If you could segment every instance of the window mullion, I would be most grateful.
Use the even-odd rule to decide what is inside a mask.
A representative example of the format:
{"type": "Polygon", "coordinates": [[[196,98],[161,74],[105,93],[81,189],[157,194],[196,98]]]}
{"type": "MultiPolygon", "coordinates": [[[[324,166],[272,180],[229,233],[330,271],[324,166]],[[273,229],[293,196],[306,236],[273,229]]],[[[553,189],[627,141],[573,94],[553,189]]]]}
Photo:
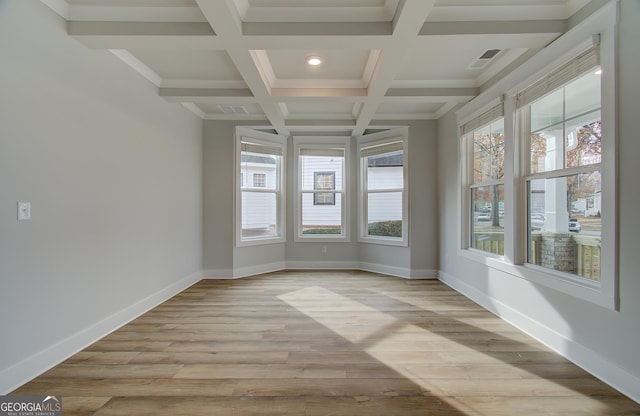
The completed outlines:
{"type": "Polygon", "coordinates": [[[539,179],[549,179],[565,177],[574,175],[587,173],[601,170],[601,164],[599,163],[597,164],[585,165],[568,168],[559,169],[527,175],[523,178],[527,181],[539,179]]]}

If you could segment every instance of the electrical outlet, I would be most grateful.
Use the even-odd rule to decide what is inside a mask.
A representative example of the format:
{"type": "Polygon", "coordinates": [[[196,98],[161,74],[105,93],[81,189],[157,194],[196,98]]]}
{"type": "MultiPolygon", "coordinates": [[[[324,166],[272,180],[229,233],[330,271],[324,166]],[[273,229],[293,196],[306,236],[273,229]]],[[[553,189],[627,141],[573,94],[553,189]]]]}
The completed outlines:
{"type": "Polygon", "coordinates": [[[18,202],[18,209],[17,218],[19,221],[26,220],[30,220],[31,218],[31,211],[30,202],[18,202]]]}
{"type": "Polygon", "coordinates": [[[323,245],[321,249],[322,253],[327,253],[327,246],[325,245],[323,245]]]}

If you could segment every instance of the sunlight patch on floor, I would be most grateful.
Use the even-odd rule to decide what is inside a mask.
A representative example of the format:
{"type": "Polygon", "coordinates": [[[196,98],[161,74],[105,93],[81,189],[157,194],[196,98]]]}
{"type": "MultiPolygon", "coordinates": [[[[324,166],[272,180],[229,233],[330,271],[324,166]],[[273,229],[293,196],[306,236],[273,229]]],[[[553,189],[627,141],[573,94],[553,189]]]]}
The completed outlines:
{"type": "MultiPolygon", "coordinates": [[[[578,394],[570,382],[560,384],[531,373],[491,355],[494,339],[457,341],[413,324],[408,324],[388,314],[354,300],[318,286],[301,289],[278,296],[283,301],[347,340],[362,347],[367,353],[403,377],[410,380],[424,390],[426,394],[438,396],[450,405],[468,414],[480,414],[460,401],[460,397],[489,398],[498,396],[523,397],[531,396],[578,397],[585,406],[589,402],[589,408],[607,410],[598,401],[585,394],[578,394]],[[510,381],[505,392],[505,379],[510,381]],[[344,311],[344,316],[335,314],[344,311]]],[[[436,302],[404,296],[399,298],[385,293],[384,295],[427,310],[436,304],[436,309],[445,309],[446,302],[436,302]]],[[[479,309],[475,304],[456,305],[456,310],[479,309]]],[[[514,356],[519,355],[517,348],[526,346],[513,339],[514,356]]],[[[512,351],[506,344],[504,352],[512,351]]],[[[484,331],[478,327],[480,335],[484,331]]]]}

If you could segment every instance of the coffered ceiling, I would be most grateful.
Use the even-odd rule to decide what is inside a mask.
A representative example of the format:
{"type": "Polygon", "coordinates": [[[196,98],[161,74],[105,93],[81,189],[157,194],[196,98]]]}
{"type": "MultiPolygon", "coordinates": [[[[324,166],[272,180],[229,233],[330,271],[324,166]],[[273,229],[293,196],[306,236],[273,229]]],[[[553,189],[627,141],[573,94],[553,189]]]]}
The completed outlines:
{"type": "Polygon", "coordinates": [[[501,74],[522,62],[565,32],[588,7],[589,0],[40,0],[68,21],[68,34],[90,48],[108,49],[157,87],[159,96],[168,101],[182,104],[204,119],[225,120],[252,120],[287,135],[306,130],[344,131],[355,135],[362,134],[369,125],[391,120],[436,119],[458,104],[469,101],[501,74]],[[312,67],[305,61],[308,56],[319,56],[323,63],[312,67]]]}

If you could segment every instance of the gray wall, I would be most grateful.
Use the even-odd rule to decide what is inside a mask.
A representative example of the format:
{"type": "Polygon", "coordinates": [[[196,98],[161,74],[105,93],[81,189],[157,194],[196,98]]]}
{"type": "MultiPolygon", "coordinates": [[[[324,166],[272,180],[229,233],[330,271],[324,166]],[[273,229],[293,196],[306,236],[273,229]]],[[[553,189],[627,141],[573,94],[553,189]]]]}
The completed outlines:
{"type": "Polygon", "coordinates": [[[182,106],[164,102],[152,86],[109,52],[89,50],[66,35],[66,23],[38,1],[0,1],[0,317],[2,344],[0,351],[0,391],[8,389],[13,369],[26,376],[34,376],[18,367],[44,351],[163,290],[187,280],[197,280],[202,267],[202,122],[182,106]],[[32,205],[32,220],[16,221],[16,201],[29,201],[32,205]]]}
{"type": "MultiPolygon", "coordinates": [[[[437,215],[436,182],[437,165],[436,161],[437,125],[435,121],[391,122],[376,123],[383,126],[409,125],[409,188],[410,248],[357,243],[357,201],[355,193],[349,195],[351,206],[351,243],[294,242],[293,213],[291,208],[295,197],[293,186],[293,153],[288,152],[287,211],[287,242],[283,244],[234,248],[233,205],[233,169],[234,129],[236,125],[251,125],[230,121],[205,121],[204,134],[204,275],[211,277],[228,277],[259,272],[264,265],[264,270],[289,267],[298,268],[358,268],[363,263],[374,266],[374,270],[420,277],[435,277],[438,266],[438,240],[437,215]],[[322,253],[322,245],[327,247],[326,253],[322,253]]],[[[356,165],[351,163],[351,189],[356,189],[356,165]]],[[[351,149],[352,161],[356,160],[354,140],[351,149]]],[[[289,149],[293,148],[289,139],[289,149]]]]}
{"type": "Polygon", "coordinates": [[[215,270],[222,277],[226,275],[231,278],[233,266],[234,226],[233,220],[234,192],[233,174],[234,164],[234,131],[236,123],[232,122],[204,121],[203,155],[203,224],[203,268],[205,272],[215,270]]]}
{"type": "Polygon", "coordinates": [[[637,43],[640,38],[640,1],[622,1],[619,37],[618,76],[618,102],[619,128],[618,132],[619,176],[619,271],[620,311],[612,311],[470,260],[459,254],[458,222],[458,204],[460,198],[456,117],[454,111],[439,120],[438,135],[439,182],[441,269],[444,278],[488,308],[518,325],[587,369],[640,401],[640,360],[637,355],[640,348],[640,256],[640,222],[637,217],[640,204],[638,160],[640,145],[638,138],[638,109],[640,105],[640,58],[637,43]]]}

